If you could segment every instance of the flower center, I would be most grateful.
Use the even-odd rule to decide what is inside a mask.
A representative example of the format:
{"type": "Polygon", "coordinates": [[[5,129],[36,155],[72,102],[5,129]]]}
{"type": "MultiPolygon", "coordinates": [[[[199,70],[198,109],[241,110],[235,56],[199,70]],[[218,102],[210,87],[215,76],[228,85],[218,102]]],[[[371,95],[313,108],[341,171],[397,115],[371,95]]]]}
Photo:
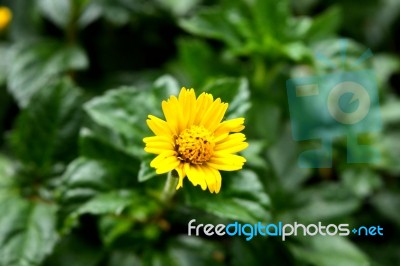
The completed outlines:
{"type": "Polygon", "coordinates": [[[209,160],[213,153],[214,145],[213,137],[211,133],[206,129],[202,126],[194,125],[180,133],[176,140],[176,144],[175,148],[178,153],[178,157],[180,160],[194,164],[201,164],[209,160]]]}

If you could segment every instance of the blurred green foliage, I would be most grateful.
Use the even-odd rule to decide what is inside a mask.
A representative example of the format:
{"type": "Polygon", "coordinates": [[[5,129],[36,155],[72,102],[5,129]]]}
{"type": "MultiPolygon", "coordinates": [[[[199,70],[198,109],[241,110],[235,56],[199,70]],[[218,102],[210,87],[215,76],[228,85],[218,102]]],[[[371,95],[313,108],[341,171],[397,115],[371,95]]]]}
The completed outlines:
{"type": "Polygon", "coordinates": [[[0,32],[0,266],[44,266],[219,265],[400,265],[400,130],[400,62],[399,58],[400,2],[392,0],[345,1],[299,0],[221,0],[153,1],[105,0],[7,0],[0,3],[13,11],[12,23],[0,32]],[[366,141],[375,140],[383,158],[378,164],[346,164],[346,139],[335,140],[333,154],[335,166],[331,169],[300,169],[297,164],[298,154],[315,142],[296,143],[291,136],[285,83],[288,78],[328,73],[335,69],[316,59],[316,54],[322,54],[334,62],[341,61],[340,40],[344,37],[349,40],[347,70],[368,46],[374,50],[374,56],[361,66],[374,69],[378,83],[384,127],[382,132],[365,136],[366,141]],[[148,166],[152,157],[144,152],[142,138],[151,134],[145,122],[148,114],[161,116],[161,100],[178,93],[181,86],[194,87],[197,92],[208,91],[230,104],[227,117],[246,116],[246,131],[250,147],[242,153],[248,159],[244,170],[233,173],[224,172],[221,194],[212,195],[186,182],[170,203],[159,200],[167,176],[159,176],[148,166]],[[384,225],[384,237],[293,237],[284,242],[277,238],[256,237],[248,243],[243,237],[187,237],[187,222],[194,218],[198,223],[259,222],[348,223],[354,225],[384,225]]]}

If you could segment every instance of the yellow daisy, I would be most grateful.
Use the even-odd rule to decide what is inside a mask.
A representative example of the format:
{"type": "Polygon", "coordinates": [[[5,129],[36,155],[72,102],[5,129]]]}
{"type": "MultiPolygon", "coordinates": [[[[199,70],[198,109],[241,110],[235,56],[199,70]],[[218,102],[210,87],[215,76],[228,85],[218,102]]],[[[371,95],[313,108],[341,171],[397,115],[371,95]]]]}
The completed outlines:
{"type": "Polygon", "coordinates": [[[6,7],[0,7],[0,31],[6,28],[11,20],[12,18],[12,14],[10,10],[6,7]]]}
{"type": "Polygon", "coordinates": [[[178,97],[172,96],[166,101],[161,102],[165,120],[149,115],[146,123],[156,136],[147,137],[142,140],[146,143],[145,152],[159,155],[151,162],[150,166],[156,169],[156,174],[162,174],[176,169],[179,179],[176,189],[183,187],[183,179],[187,176],[190,182],[195,186],[200,185],[204,191],[208,186],[210,193],[219,193],[221,186],[221,175],[219,170],[228,171],[233,171],[241,169],[246,161],[244,157],[233,154],[245,149],[248,145],[244,134],[238,133],[244,129],[244,118],[238,118],[221,122],[228,107],[228,103],[223,103],[219,97],[215,101],[210,93],[202,93],[197,99],[193,89],[182,88],[178,97]]]}

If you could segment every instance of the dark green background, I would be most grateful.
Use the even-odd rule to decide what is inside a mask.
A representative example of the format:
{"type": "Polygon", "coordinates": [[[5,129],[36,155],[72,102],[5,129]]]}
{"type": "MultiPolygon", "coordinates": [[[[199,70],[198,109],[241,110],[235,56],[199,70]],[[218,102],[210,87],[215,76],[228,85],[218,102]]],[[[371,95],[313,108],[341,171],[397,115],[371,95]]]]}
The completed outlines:
{"type": "Polygon", "coordinates": [[[236,1],[180,0],[29,0],[0,1],[12,9],[13,21],[0,36],[0,266],[54,266],[207,265],[315,265],[319,266],[384,265],[400,265],[400,130],[400,44],[400,2],[393,0],[344,1],[300,0],[242,0],[236,1]],[[318,144],[318,140],[298,143],[292,140],[285,84],[288,78],[326,74],[336,70],[315,59],[317,51],[335,62],[340,62],[340,39],[348,39],[347,71],[357,70],[351,65],[369,47],[375,54],[360,67],[375,70],[384,128],[381,132],[361,135],[362,142],[374,144],[381,153],[381,160],[375,164],[346,164],[346,138],[336,138],[333,147],[333,167],[328,169],[300,169],[297,164],[298,153],[318,144]],[[215,195],[196,187],[186,180],[171,202],[164,202],[159,199],[167,176],[158,176],[148,167],[152,156],[144,153],[142,138],[152,134],[144,123],[148,114],[161,116],[161,101],[178,92],[181,86],[194,87],[197,93],[208,91],[230,103],[227,117],[245,117],[249,148],[243,152],[247,162],[243,171],[224,173],[221,193],[215,195]],[[351,227],[377,225],[384,227],[384,236],[350,237],[291,237],[284,242],[277,238],[256,237],[248,243],[244,237],[187,237],[187,222],[194,218],[200,223],[258,222],[349,223],[351,227]]]}

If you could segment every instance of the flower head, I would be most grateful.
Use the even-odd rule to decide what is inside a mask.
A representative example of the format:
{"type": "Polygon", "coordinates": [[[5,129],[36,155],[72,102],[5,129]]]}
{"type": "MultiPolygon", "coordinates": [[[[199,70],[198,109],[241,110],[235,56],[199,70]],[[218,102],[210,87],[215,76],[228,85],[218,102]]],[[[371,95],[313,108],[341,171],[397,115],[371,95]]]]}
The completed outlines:
{"type": "Polygon", "coordinates": [[[221,175],[219,170],[228,171],[233,171],[241,169],[246,160],[241,156],[234,154],[245,149],[248,145],[245,141],[245,135],[239,132],[244,129],[244,118],[238,118],[221,122],[228,107],[228,103],[222,103],[220,97],[214,100],[212,94],[202,93],[197,99],[193,89],[182,88],[178,97],[172,96],[166,101],[161,102],[165,120],[159,118],[152,115],[148,115],[147,124],[156,136],[143,138],[146,144],[145,151],[151,153],[159,155],[153,159],[150,166],[156,169],[157,174],[162,174],[174,170],[178,171],[179,179],[176,189],[183,187],[183,180],[186,176],[193,185],[200,185],[204,191],[207,187],[211,193],[219,193],[221,186],[221,175]]]}
{"type": "Polygon", "coordinates": [[[7,27],[12,18],[12,14],[10,10],[6,7],[0,7],[0,31],[1,31],[7,27]]]}

